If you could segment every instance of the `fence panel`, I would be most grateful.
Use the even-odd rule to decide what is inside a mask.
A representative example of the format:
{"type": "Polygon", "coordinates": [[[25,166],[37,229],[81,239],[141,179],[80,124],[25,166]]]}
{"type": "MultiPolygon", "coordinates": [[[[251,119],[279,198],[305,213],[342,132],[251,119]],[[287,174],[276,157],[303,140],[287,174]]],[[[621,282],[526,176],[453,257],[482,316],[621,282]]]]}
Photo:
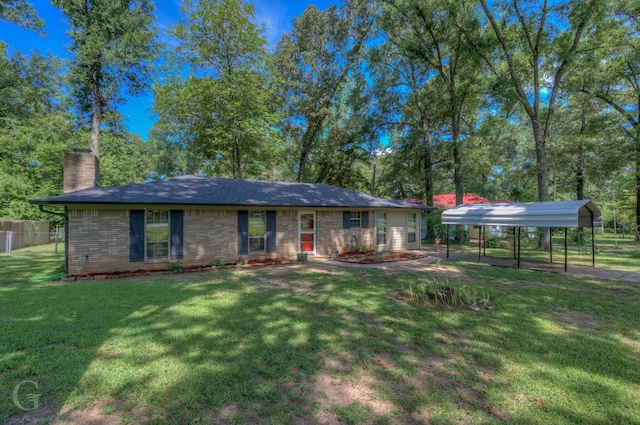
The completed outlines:
{"type": "MultiPolygon", "coordinates": [[[[49,232],[26,232],[0,231],[0,254],[10,255],[17,250],[30,247],[45,245],[50,245],[51,252],[58,252],[64,249],[64,229],[60,227],[57,231],[49,232]]],[[[49,251],[49,248],[44,249],[49,251]]]]}

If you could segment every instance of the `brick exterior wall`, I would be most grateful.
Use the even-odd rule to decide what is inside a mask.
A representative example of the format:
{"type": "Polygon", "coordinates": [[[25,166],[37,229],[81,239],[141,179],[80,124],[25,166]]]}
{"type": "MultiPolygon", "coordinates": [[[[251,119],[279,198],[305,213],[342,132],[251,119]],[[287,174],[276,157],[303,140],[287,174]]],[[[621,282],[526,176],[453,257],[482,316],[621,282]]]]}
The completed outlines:
{"type": "Polygon", "coordinates": [[[63,193],[66,193],[95,187],[100,178],[99,165],[99,159],[92,154],[86,153],[77,153],[65,153],[64,158],[63,189],[63,193]]]}
{"type": "Polygon", "coordinates": [[[357,239],[358,246],[364,246],[369,250],[374,249],[375,221],[374,211],[369,211],[369,227],[366,229],[361,228],[343,229],[343,211],[319,211],[317,214],[317,244],[316,249],[318,254],[325,255],[329,255],[334,248],[341,252],[350,251],[354,234],[357,239]]]}
{"type": "MultiPolygon", "coordinates": [[[[68,247],[69,274],[102,273],[125,271],[166,269],[169,259],[134,262],[129,261],[130,247],[129,210],[101,210],[69,209],[68,247]]],[[[184,209],[183,259],[179,260],[186,266],[205,265],[217,258],[224,263],[237,261],[242,256],[245,260],[280,257],[295,259],[298,248],[298,223],[296,210],[277,210],[276,228],[277,252],[254,253],[239,256],[237,236],[238,219],[236,210],[202,210],[184,209]]],[[[350,251],[353,234],[358,238],[358,245],[363,245],[370,249],[375,249],[375,211],[369,211],[369,229],[342,229],[342,211],[317,211],[316,216],[316,247],[318,255],[329,255],[331,250],[350,251]]],[[[401,229],[401,218],[407,214],[388,212],[388,229],[393,229],[394,241],[388,248],[403,249],[419,248],[419,240],[413,247],[400,242],[406,239],[406,229],[401,229]],[[390,221],[391,213],[395,218],[390,221]]]]}

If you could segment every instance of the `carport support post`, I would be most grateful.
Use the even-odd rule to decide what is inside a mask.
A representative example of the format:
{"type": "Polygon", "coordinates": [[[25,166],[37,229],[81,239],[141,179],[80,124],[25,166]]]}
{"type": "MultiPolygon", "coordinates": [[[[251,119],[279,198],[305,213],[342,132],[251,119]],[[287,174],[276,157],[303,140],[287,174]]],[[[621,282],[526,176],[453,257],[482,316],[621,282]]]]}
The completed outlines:
{"type": "Polygon", "coordinates": [[[592,222],[591,230],[592,242],[592,266],[595,267],[595,231],[593,225],[593,220],[592,222]]]}
{"type": "Polygon", "coordinates": [[[481,258],[482,240],[482,226],[479,227],[478,242],[478,262],[481,262],[481,258]]]}
{"type": "Polygon", "coordinates": [[[483,256],[486,256],[486,226],[482,226],[483,232],[483,256]]]}
{"type": "Polygon", "coordinates": [[[513,250],[513,255],[515,260],[517,258],[516,253],[516,244],[517,246],[516,237],[516,227],[514,226],[514,233],[513,250]]]}
{"type": "Polygon", "coordinates": [[[450,226],[451,225],[447,224],[446,245],[446,255],[447,261],[449,258],[449,236],[450,226]]]}
{"type": "Polygon", "coordinates": [[[564,271],[567,272],[567,252],[568,248],[567,241],[568,228],[565,227],[564,238],[564,246],[565,250],[564,259],[564,271]]]}
{"type": "Polygon", "coordinates": [[[518,227],[517,236],[517,267],[519,270],[520,266],[520,261],[521,241],[521,227],[518,227]]]}
{"type": "Polygon", "coordinates": [[[550,263],[553,263],[553,245],[552,241],[553,237],[553,232],[551,227],[550,230],[550,243],[549,247],[550,251],[550,263]]]}

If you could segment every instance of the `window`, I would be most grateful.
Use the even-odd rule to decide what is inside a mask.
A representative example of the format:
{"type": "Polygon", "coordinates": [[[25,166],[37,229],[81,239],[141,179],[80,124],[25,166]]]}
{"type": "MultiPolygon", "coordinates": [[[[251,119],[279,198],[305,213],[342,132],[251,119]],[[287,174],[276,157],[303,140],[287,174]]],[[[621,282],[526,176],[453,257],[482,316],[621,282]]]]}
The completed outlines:
{"type": "Polygon", "coordinates": [[[362,216],[360,211],[355,212],[351,210],[350,215],[350,228],[361,228],[361,220],[362,216]]]}
{"type": "Polygon", "coordinates": [[[146,212],[145,235],[145,255],[147,259],[166,259],[169,255],[169,211],[150,210],[146,212]]]}
{"type": "Polygon", "coordinates": [[[249,252],[264,252],[265,250],[266,229],[265,216],[265,211],[249,211],[249,252]]]}
{"type": "Polygon", "coordinates": [[[387,224],[386,213],[382,212],[376,212],[376,245],[386,245],[386,232],[387,224]]]}
{"type": "Polygon", "coordinates": [[[407,220],[407,238],[408,236],[407,242],[410,243],[415,243],[416,241],[416,232],[417,228],[416,213],[408,213],[407,220]]]}

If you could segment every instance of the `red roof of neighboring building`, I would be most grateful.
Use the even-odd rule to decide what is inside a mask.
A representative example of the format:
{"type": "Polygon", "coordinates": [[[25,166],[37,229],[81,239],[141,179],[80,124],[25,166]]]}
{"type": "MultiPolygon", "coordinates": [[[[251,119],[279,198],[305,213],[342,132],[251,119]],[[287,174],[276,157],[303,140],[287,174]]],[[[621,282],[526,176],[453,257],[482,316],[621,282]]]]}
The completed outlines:
{"type": "MultiPolygon", "coordinates": [[[[456,204],[455,199],[455,194],[440,194],[433,196],[434,206],[443,209],[453,208],[456,204]]],[[[464,193],[463,198],[463,204],[488,204],[493,203],[486,198],[474,193],[464,193]]],[[[420,200],[412,198],[405,199],[406,202],[425,204],[425,199],[420,200]]],[[[500,201],[503,202],[510,202],[508,201],[500,201]]]]}

